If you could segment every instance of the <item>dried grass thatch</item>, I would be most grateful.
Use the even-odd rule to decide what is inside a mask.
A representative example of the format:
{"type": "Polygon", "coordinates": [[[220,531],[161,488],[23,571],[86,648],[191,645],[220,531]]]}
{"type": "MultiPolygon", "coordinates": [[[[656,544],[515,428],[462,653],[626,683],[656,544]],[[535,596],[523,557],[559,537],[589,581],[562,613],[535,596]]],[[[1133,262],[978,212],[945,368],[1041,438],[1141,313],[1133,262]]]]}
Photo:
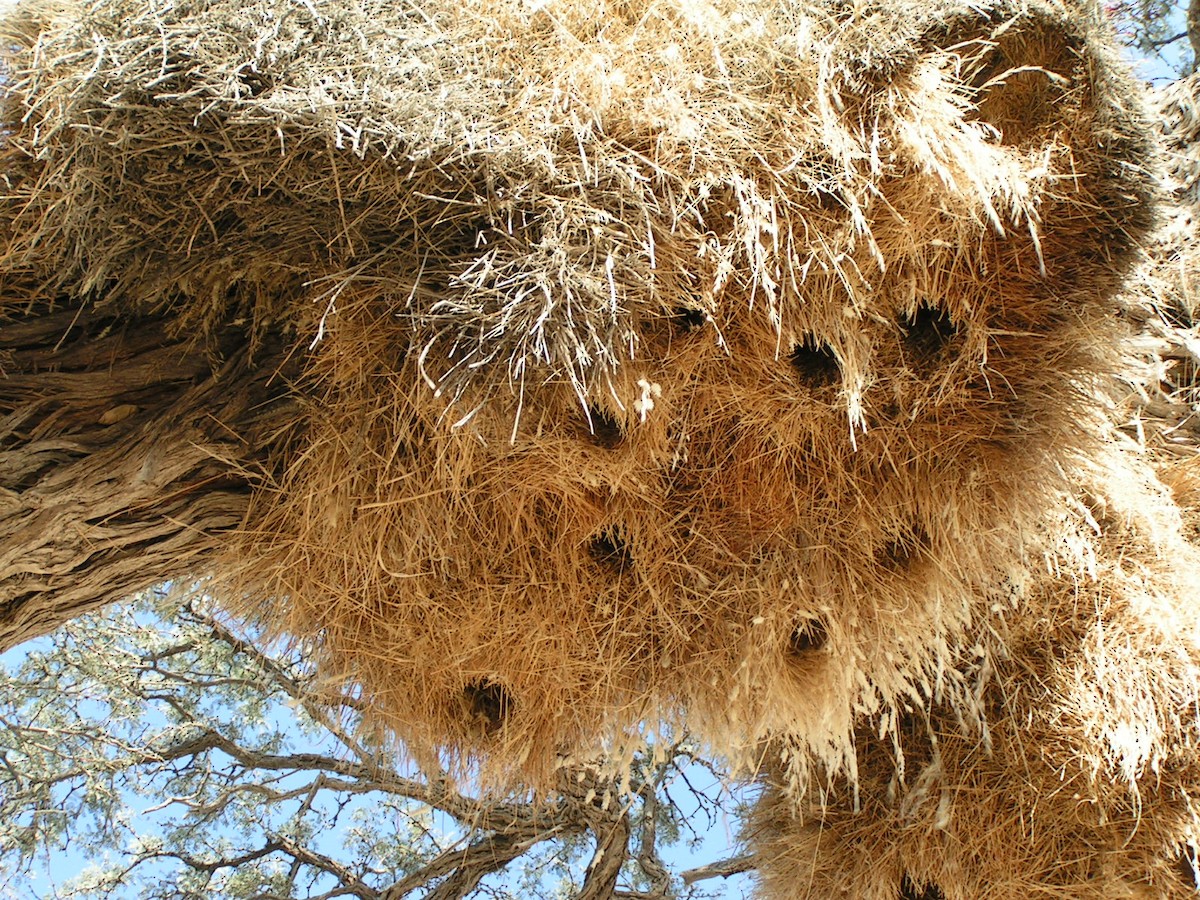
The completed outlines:
{"type": "Polygon", "coordinates": [[[0,23],[8,58],[0,269],[5,317],[84,297],[119,320],[166,314],[201,343],[241,319],[251,337],[292,342],[304,415],[213,573],[230,606],[276,633],[310,641],[329,679],[359,684],[375,721],[425,760],[502,784],[553,785],[561,761],[634,744],[648,727],[686,725],[736,761],[771,760],[771,785],[749,828],[769,897],[1170,897],[1190,895],[1198,840],[1200,625],[1195,609],[1200,503],[1192,140],[1193,103],[1187,84],[1166,97],[1173,208],[1154,235],[1152,149],[1138,100],[1085,13],[1050,2],[928,3],[474,2],[36,2],[0,23]],[[1153,251],[1121,295],[1144,243],[1153,251]]]}
{"type": "Polygon", "coordinates": [[[1131,392],[1130,432],[1152,449],[1164,463],[1188,464],[1200,448],[1200,390],[1200,343],[1197,339],[1198,311],[1197,283],[1200,279],[1200,243],[1197,239],[1197,217],[1200,206],[1200,111],[1195,94],[1200,80],[1194,77],[1177,82],[1154,94],[1156,120],[1161,139],[1164,194],[1170,202],[1163,207],[1162,223],[1149,241],[1148,252],[1125,295],[1126,315],[1140,326],[1139,350],[1150,366],[1135,383],[1131,392]]]}
{"type": "Polygon", "coordinates": [[[1200,613],[1194,601],[1199,554],[1176,537],[1165,546],[1121,516],[1070,528],[1064,535],[1072,565],[1081,541],[1097,553],[1095,571],[1083,579],[1068,569],[1048,572],[1032,585],[1018,613],[1003,616],[961,655],[960,670],[971,673],[986,717],[972,722],[944,703],[913,705],[890,734],[865,727],[857,735],[860,778],[855,786],[824,783],[800,800],[780,788],[768,790],[750,826],[750,840],[760,847],[765,896],[782,900],[842,897],[870,900],[923,897],[951,900],[1042,898],[1182,898],[1196,896],[1195,861],[1200,818],[1195,788],[1200,778],[1200,613]]]}
{"type": "MultiPolygon", "coordinates": [[[[1126,364],[1116,293],[1152,220],[1148,141],[1137,97],[1084,13],[1052,2],[926,3],[478,2],[55,2],[28,2],[2,24],[9,68],[3,256],[9,310],[66,292],[128,316],[169,309],[201,338],[229,319],[289,331],[305,361],[306,428],[228,546],[219,573],[233,606],[279,632],[313,640],[327,674],[359,683],[384,724],[418,752],[545,784],[561,758],[613,747],[648,723],[687,721],[723,752],[752,756],[766,737],[792,747],[790,779],[853,772],[861,717],[889,721],[918,699],[937,696],[966,711],[977,704],[959,657],[963,637],[1022,599],[1012,586],[1055,545],[1050,522],[1108,439],[1107,385],[1126,364]]],[[[1087,555],[1059,561],[1065,577],[1087,568],[1087,555]]]]}
{"type": "Polygon", "coordinates": [[[1191,176],[1193,81],[1174,86],[1157,97],[1163,111],[1167,191],[1173,200],[1123,301],[1126,316],[1141,328],[1133,342],[1146,364],[1117,413],[1137,444],[1111,443],[1106,462],[1078,483],[1087,492],[1057,529],[1059,546],[1019,589],[1020,601],[962,643],[953,669],[971,682],[978,707],[934,694],[919,698],[895,720],[861,720],[856,737],[858,779],[815,776],[799,784],[782,751],[745,836],[760,852],[763,894],[781,900],[834,897],[943,900],[966,898],[1184,898],[1197,894],[1200,809],[1196,803],[1200,758],[1200,619],[1195,600],[1200,574],[1200,441],[1196,440],[1198,336],[1191,293],[1196,264],[1191,176]],[[1081,572],[1077,561],[1090,558],[1095,562],[1081,572]]]}

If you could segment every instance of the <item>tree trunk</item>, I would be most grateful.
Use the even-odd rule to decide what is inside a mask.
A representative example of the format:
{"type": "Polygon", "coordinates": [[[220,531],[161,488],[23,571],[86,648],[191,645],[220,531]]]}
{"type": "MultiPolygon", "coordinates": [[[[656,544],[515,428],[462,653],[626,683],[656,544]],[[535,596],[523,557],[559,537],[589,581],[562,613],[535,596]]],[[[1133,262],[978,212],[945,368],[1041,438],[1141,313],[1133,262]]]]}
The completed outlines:
{"type": "Polygon", "coordinates": [[[201,573],[224,532],[242,521],[252,485],[270,475],[276,448],[298,421],[298,406],[289,394],[291,369],[283,340],[267,338],[254,348],[245,328],[230,326],[204,347],[172,332],[170,318],[115,319],[97,305],[70,303],[49,309],[29,309],[0,321],[0,650],[48,632],[69,619],[167,579],[201,573]]]}

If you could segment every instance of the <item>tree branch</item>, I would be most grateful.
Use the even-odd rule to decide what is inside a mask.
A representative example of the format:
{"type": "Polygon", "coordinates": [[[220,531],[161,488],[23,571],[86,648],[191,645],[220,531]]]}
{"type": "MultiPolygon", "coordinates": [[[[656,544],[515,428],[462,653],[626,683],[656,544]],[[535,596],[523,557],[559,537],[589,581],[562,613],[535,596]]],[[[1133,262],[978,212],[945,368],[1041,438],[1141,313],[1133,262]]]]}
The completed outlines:
{"type": "Polygon", "coordinates": [[[287,441],[302,419],[288,393],[287,379],[274,377],[289,362],[285,341],[271,337],[253,357],[246,328],[232,325],[203,346],[176,332],[169,317],[133,318],[114,325],[111,312],[86,300],[68,304],[0,308],[0,538],[0,651],[50,631],[66,621],[155,584],[197,570],[219,547],[218,535],[239,525],[247,508],[251,483],[262,471],[274,445],[287,441]]]}
{"type": "Polygon", "coordinates": [[[716,862],[708,865],[687,870],[681,873],[681,877],[685,885],[691,885],[701,881],[716,878],[726,878],[752,870],[757,867],[757,860],[755,854],[744,854],[739,856],[716,862]]]}
{"type": "Polygon", "coordinates": [[[446,878],[433,891],[426,895],[426,900],[458,900],[471,892],[487,874],[500,870],[538,843],[570,833],[574,830],[569,823],[556,824],[550,827],[537,827],[530,825],[500,833],[489,834],[461,849],[447,850],[423,867],[411,873],[381,893],[380,900],[398,900],[414,890],[427,886],[441,878],[446,878]]]}
{"type": "Polygon", "coordinates": [[[1200,61],[1200,0],[1190,0],[1186,16],[1186,33],[1193,52],[1193,67],[1196,61],[1200,61]]]}
{"type": "Polygon", "coordinates": [[[143,857],[143,861],[154,859],[175,859],[197,872],[212,873],[227,868],[235,868],[267,857],[282,850],[283,846],[277,841],[269,841],[261,847],[234,857],[222,857],[215,860],[204,860],[179,850],[149,852],[143,857]]]}
{"type": "MultiPolygon", "coordinates": [[[[294,860],[319,870],[333,877],[344,889],[343,893],[349,893],[364,900],[378,900],[378,892],[371,888],[344,866],[338,863],[331,858],[307,847],[297,844],[289,839],[281,836],[276,836],[274,840],[282,851],[292,856],[294,860]]],[[[293,868],[291,878],[293,882],[297,870],[293,868]]]]}
{"type": "Polygon", "coordinates": [[[1185,31],[1166,38],[1147,40],[1145,46],[1153,50],[1159,50],[1190,36],[1189,31],[1185,31]]]}

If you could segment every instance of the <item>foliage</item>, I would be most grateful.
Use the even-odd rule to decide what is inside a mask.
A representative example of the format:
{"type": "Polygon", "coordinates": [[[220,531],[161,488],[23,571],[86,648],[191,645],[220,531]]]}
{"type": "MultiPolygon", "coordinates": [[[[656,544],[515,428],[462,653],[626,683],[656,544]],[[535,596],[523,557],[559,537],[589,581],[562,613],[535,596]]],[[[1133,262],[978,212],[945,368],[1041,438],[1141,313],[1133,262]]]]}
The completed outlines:
{"type": "Polygon", "coordinates": [[[1190,4],[1184,0],[1111,0],[1104,8],[1123,42],[1137,58],[1162,65],[1170,72],[1180,76],[1189,75],[1196,71],[1197,64],[1195,48],[1189,39],[1188,21],[1190,4]]]}
{"type": "Polygon", "coordinates": [[[318,699],[311,671],[300,652],[258,647],[239,638],[197,599],[176,610],[177,597],[157,595],[73,622],[0,679],[0,886],[23,897],[33,875],[58,860],[82,857],[94,863],[83,876],[39,890],[41,897],[245,898],[345,897],[397,900],[404,896],[524,898],[666,898],[703,896],[699,883],[727,870],[671,871],[662,851],[700,837],[695,830],[732,800],[720,787],[695,786],[702,763],[685,740],[665,749],[657,759],[640,759],[629,786],[614,785],[593,769],[565,770],[562,789],[554,797],[482,799],[440,777],[427,778],[401,765],[386,747],[371,746],[357,731],[357,700],[344,694],[333,704],[318,699]]]}

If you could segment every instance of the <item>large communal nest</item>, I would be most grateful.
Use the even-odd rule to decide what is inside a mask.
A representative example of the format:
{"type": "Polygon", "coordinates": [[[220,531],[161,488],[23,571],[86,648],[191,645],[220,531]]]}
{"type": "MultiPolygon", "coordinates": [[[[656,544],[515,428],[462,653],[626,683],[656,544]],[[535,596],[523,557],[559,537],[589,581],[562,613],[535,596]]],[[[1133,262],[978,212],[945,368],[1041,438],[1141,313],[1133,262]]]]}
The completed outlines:
{"type": "MultiPolygon", "coordinates": [[[[217,576],[231,608],[314,645],[327,675],[360,684],[379,721],[426,759],[483,764],[486,777],[546,783],[561,759],[617,747],[647,723],[688,724],[721,751],[753,758],[766,739],[788,745],[793,784],[854,773],[860,722],[897,722],[907,707],[935,696],[964,715],[987,711],[959,660],[963,638],[1026,598],[1014,585],[1059,547],[1055,522],[1108,438],[1107,390],[1125,366],[1117,291],[1151,222],[1148,140],[1135,94],[1085,13],[1053,2],[629,2],[180,0],[171,2],[26,2],[2,24],[8,60],[2,263],[9,309],[81,295],[123,317],[167,310],[200,339],[229,320],[290,333],[303,360],[307,426],[228,544],[217,576]]],[[[1058,556],[1063,579],[1088,567],[1084,552],[1058,556]]]]}
{"type": "Polygon", "coordinates": [[[1200,332],[1194,319],[1196,274],[1195,79],[1159,92],[1165,192],[1172,200],[1123,299],[1124,314],[1140,328],[1134,342],[1145,365],[1114,412],[1135,444],[1113,443],[1111,462],[1080,483],[1080,502],[1065,505],[1056,548],[1047,553],[1045,568],[1026,573],[1019,603],[963,640],[954,668],[971,681],[981,704],[972,710],[934,695],[912,703],[895,722],[860,721],[856,737],[857,779],[814,775],[800,784],[786,762],[787,746],[775,747],[764,793],[743,835],[760,853],[763,894],[781,900],[840,897],[868,900],[947,900],[1049,898],[1187,898],[1200,890],[1200,805],[1200,621],[1196,604],[1200,527],[1200,332]],[[1076,565],[1082,556],[1094,562],[1082,573],[1076,565]]]}

